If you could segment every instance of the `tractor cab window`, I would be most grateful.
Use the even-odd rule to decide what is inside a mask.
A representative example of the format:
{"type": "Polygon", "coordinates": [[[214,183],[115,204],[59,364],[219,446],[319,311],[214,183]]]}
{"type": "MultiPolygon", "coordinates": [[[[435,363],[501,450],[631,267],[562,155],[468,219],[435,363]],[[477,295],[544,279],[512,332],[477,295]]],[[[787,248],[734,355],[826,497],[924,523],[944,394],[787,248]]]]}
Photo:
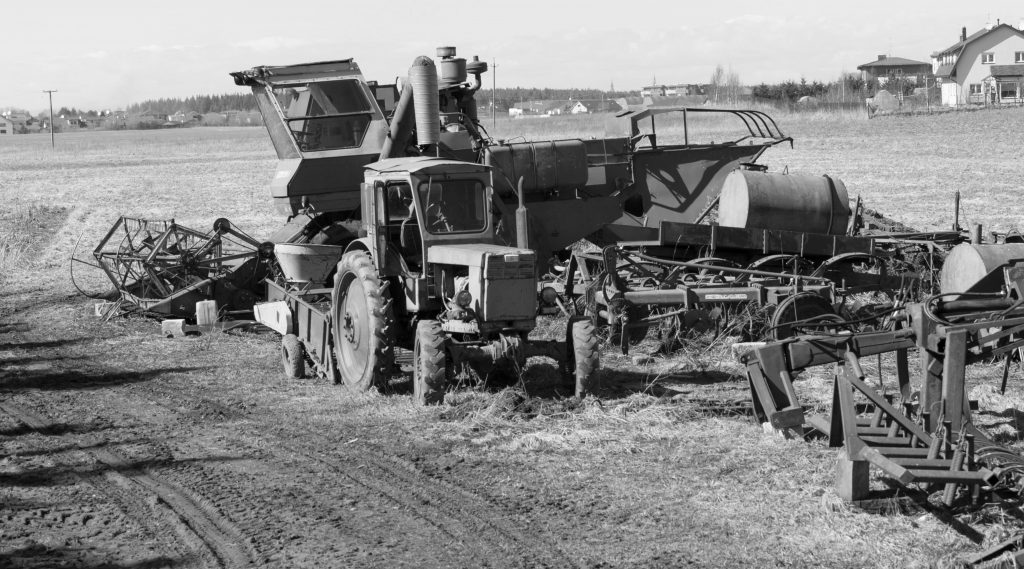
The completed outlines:
{"type": "Polygon", "coordinates": [[[300,84],[278,85],[273,88],[273,93],[285,116],[286,123],[301,151],[317,151],[360,147],[372,119],[373,108],[359,81],[352,79],[300,84]]]}
{"type": "Polygon", "coordinates": [[[409,218],[413,215],[413,197],[411,187],[407,184],[392,184],[387,187],[387,213],[389,222],[401,222],[409,218]]]}
{"type": "Polygon", "coordinates": [[[429,232],[436,234],[467,232],[478,232],[486,229],[486,193],[484,184],[478,180],[443,180],[419,184],[419,191],[425,218],[423,222],[429,232]]]}

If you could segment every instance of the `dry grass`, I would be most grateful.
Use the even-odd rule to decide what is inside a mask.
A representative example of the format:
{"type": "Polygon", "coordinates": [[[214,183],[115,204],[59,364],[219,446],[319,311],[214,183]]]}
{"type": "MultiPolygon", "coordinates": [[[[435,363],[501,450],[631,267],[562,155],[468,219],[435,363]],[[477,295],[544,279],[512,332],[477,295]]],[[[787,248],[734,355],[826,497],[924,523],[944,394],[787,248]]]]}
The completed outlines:
{"type": "MultiPolygon", "coordinates": [[[[135,369],[167,367],[174,379],[200,386],[226,405],[297,417],[344,443],[347,434],[335,431],[340,416],[393,435],[404,444],[436,443],[447,453],[506,474],[494,480],[493,491],[509,499],[564,510],[566,518],[608,531],[581,537],[586,548],[621,565],[679,565],[688,560],[700,565],[895,566],[942,560],[978,548],[933,516],[906,512],[897,498],[874,514],[839,503],[832,489],[835,452],[818,443],[787,442],[766,434],[743,411],[748,389],[724,339],[696,338],[682,356],[652,356],[639,365],[610,347],[603,354],[605,397],[576,402],[559,395],[552,366],[532,361],[519,388],[457,392],[442,408],[418,408],[404,395],[358,394],[318,381],[285,382],[279,372],[277,345],[273,335],[225,335],[167,341],[146,321],[96,322],[80,306],[54,308],[52,317],[67,319],[80,334],[106,338],[122,366],[135,369]]],[[[90,249],[119,215],[175,220],[202,229],[223,215],[259,239],[284,221],[271,211],[268,189],[276,158],[261,129],[194,129],[179,131],[78,133],[59,136],[57,151],[50,151],[48,135],[0,138],[0,182],[6,200],[0,208],[0,270],[9,277],[4,295],[40,288],[63,294],[74,291],[65,276],[69,256],[80,236],[90,249]],[[67,209],[42,235],[28,240],[20,230],[54,205],[67,209]]],[[[1024,202],[1016,198],[1017,165],[1024,158],[1017,131],[1021,109],[905,118],[866,119],[856,116],[776,115],[783,131],[796,137],[796,148],[772,148],[762,160],[774,169],[833,175],[845,181],[852,195],[862,194],[868,206],[920,229],[948,227],[954,190],[962,190],[967,218],[1001,230],[1016,226],[1024,211],[1024,202]]],[[[625,128],[604,116],[499,121],[496,137],[533,139],[617,135],[625,128]]],[[[1017,379],[1006,400],[987,399],[978,418],[1007,440],[1020,439],[1018,404],[1024,392],[1017,379]]],[[[802,397],[825,411],[831,396],[830,370],[804,373],[797,387],[802,397]]],[[[974,366],[970,376],[971,388],[992,383],[999,366],[974,366]]],[[[564,320],[545,322],[539,333],[550,338],[564,335],[564,320]]],[[[658,123],[663,142],[679,135],[678,125],[658,123]]],[[[994,518],[986,526],[993,537],[1014,525],[994,518]]],[[[732,126],[708,124],[713,137],[725,139],[732,126]]],[[[653,355],[657,346],[649,341],[633,351],[653,355]]],[[[882,360],[890,385],[895,374],[892,361],[882,360]]]]}

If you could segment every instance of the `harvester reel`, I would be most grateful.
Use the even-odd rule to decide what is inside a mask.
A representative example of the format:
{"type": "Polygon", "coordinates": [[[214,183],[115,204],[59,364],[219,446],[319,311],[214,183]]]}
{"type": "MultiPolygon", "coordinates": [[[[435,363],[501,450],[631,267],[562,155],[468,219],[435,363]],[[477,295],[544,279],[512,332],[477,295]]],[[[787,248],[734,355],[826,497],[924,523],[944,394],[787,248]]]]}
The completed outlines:
{"type": "Polygon", "coordinates": [[[116,288],[123,302],[148,312],[189,318],[194,315],[196,301],[216,299],[220,309],[249,310],[257,298],[260,283],[267,274],[267,261],[269,257],[258,242],[236,229],[225,219],[217,219],[213,231],[205,233],[179,225],[172,220],[158,221],[120,217],[93,252],[96,262],[116,288]]]}

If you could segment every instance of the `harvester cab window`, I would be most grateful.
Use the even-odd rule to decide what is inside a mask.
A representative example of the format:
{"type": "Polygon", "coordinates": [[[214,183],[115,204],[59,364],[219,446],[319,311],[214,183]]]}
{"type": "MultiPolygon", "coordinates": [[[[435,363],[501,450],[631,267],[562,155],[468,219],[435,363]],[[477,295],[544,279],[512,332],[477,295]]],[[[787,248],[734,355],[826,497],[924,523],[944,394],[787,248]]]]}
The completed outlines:
{"type": "Polygon", "coordinates": [[[300,150],[306,152],[360,147],[372,119],[373,108],[361,85],[356,79],[340,80],[275,86],[273,92],[285,116],[285,120],[300,150]]]}
{"type": "Polygon", "coordinates": [[[425,217],[424,224],[430,233],[439,234],[482,231],[486,228],[487,220],[486,193],[484,185],[478,180],[446,180],[441,182],[435,181],[420,184],[419,189],[425,217]]]}

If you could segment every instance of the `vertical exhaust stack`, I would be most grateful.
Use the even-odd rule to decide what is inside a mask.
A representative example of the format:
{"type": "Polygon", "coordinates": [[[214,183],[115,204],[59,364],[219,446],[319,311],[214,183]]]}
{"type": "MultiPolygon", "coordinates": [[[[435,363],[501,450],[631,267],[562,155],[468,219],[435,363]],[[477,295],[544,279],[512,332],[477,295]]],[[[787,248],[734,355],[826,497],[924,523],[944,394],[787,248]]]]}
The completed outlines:
{"type": "Polygon", "coordinates": [[[391,124],[388,135],[383,144],[380,155],[380,159],[404,156],[406,146],[412,133],[415,117],[413,99],[413,87],[406,78],[391,124]]]}
{"type": "Polygon", "coordinates": [[[414,62],[409,71],[409,84],[413,89],[413,96],[418,146],[437,145],[440,141],[440,117],[438,87],[438,80],[435,63],[428,57],[420,56],[414,62]]]}

